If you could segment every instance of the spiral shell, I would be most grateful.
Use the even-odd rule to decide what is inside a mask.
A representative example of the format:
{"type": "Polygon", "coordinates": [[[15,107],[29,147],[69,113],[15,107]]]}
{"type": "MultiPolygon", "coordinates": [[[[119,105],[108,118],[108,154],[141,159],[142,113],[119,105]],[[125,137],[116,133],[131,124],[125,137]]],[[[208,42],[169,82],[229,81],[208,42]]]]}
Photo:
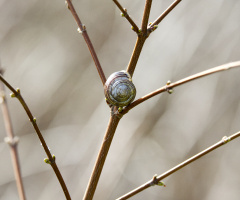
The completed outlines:
{"type": "Polygon", "coordinates": [[[106,99],[109,104],[117,106],[122,107],[129,105],[134,99],[136,95],[136,89],[133,83],[132,82],[131,76],[125,71],[120,71],[112,74],[107,80],[104,86],[104,92],[106,99]]]}

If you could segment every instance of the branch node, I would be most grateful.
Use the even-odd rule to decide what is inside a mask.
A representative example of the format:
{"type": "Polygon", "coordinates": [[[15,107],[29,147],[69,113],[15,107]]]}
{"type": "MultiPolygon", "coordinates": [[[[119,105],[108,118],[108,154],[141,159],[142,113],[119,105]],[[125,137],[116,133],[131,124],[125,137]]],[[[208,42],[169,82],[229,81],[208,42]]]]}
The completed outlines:
{"type": "Polygon", "coordinates": [[[157,179],[157,174],[155,174],[152,179],[152,180],[150,184],[150,186],[156,186],[154,185],[162,186],[166,187],[166,185],[162,182],[157,179]]]}
{"type": "Polygon", "coordinates": [[[44,159],[44,162],[51,165],[51,164],[55,163],[56,158],[54,154],[53,153],[51,160],[47,158],[44,159]]]}
{"type": "Polygon", "coordinates": [[[165,91],[166,91],[170,94],[174,93],[173,92],[173,89],[170,87],[168,86],[172,83],[170,82],[172,81],[168,80],[165,87],[165,91]]]}
{"type": "Polygon", "coordinates": [[[112,106],[111,109],[111,116],[113,116],[114,115],[120,119],[123,117],[123,114],[121,113],[123,109],[121,109],[121,108],[116,106],[112,106]]]}
{"type": "Polygon", "coordinates": [[[5,99],[6,99],[5,92],[4,91],[0,91],[0,104],[4,103],[5,99]]]}
{"type": "Polygon", "coordinates": [[[65,0],[65,4],[70,11],[70,8],[67,1],[65,0]]]}
{"type": "Polygon", "coordinates": [[[86,27],[83,23],[82,26],[82,30],[79,28],[76,30],[81,34],[86,31],[86,27]]]}
{"type": "Polygon", "coordinates": [[[230,137],[224,136],[222,139],[223,144],[227,144],[226,143],[230,142],[231,138],[230,140],[230,137]]]}
{"type": "Polygon", "coordinates": [[[8,137],[6,137],[4,138],[4,142],[13,147],[16,146],[19,142],[19,138],[16,136],[12,138],[8,137]]]}

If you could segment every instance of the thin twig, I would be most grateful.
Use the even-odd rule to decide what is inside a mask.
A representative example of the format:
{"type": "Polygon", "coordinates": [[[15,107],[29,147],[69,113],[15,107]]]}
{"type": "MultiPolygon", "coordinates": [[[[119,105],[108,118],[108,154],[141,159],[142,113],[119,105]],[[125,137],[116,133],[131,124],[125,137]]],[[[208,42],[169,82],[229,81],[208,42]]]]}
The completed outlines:
{"type": "Polygon", "coordinates": [[[117,111],[115,106],[115,110],[111,115],[107,129],[103,140],[102,145],[99,152],[95,165],[92,173],[86,190],[84,195],[83,200],[92,200],[98,183],[104,164],[110,147],[113,137],[120,119],[119,115],[114,113],[114,112],[118,112],[117,111]]]}
{"type": "Polygon", "coordinates": [[[127,9],[122,7],[120,3],[119,4],[118,0],[113,0],[113,1],[116,5],[121,11],[123,15],[123,17],[125,17],[129,22],[132,26],[132,29],[138,34],[139,29],[137,25],[136,24],[128,14],[127,9]]]}
{"type": "Polygon", "coordinates": [[[236,138],[240,136],[240,131],[228,137],[224,137],[218,142],[199,153],[188,159],[159,176],[155,177],[149,181],[139,187],[120,197],[116,200],[125,200],[133,196],[150,187],[156,185],[160,184],[160,181],[165,178],[169,176],[182,168],[197,160],[207,154],[220,147],[236,138]]]}
{"type": "Polygon", "coordinates": [[[24,100],[20,93],[20,89],[15,90],[3,77],[4,76],[0,75],[0,80],[14,93],[10,95],[12,96],[10,97],[16,97],[22,105],[28,116],[30,121],[32,124],[40,140],[45,152],[46,152],[48,159],[48,163],[50,164],[54,171],[61,185],[63,191],[65,195],[67,200],[70,200],[71,198],[65,183],[61,174],[59,170],[55,161],[55,156],[52,156],[48,147],[40,131],[36,122],[36,118],[34,118],[30,110],[24,100]]]}
{"type": "Polygon", "coordinates": [[[146,0],[145,5],[144,11],[143,15],[141,28],[144,35],[146,33],[147,29],[148,22],[151,8],[152,2],[152,0],[146,0]]]}
{"type": "MultiPolygon", "coordinates": [[[[10,150],[13,166],[16,183],[20,200],[25,200],[26,198],[23,183],[21,174],[19,158],[18,153],[17,146],[19,139],[14,134],[12,124],[11,122],[9,110],[7,105],[7,101],[5,95],[4,86],[2,82],[0,84],[0,102],[2,110],[4,121],[7,136],[5,139],[6,143],[8,143],[10,148],[10,150]]],[[[0,69],[0,74],[2,74],[2,69],[0,69]]]]}
{"type": "Polygon", "coordinates": [[[226,64],[209,69],[191,76],[185,78],[178,81],[174,83],[168,84],[160,88],[155,91],[148,94],[138,99],[125,108],[122,112],[122,114],[125,114],[130,110],[141,103],[163,92],[165,92],[170,90],[173,88],[181,85],[194,80],[211,74],[223,71],[234,68],[239,67],[240,67],[240,61],[235,61],[237,62],[234,62],[226,64]]]}
{"type": "Polygon", "coordinates": [[[155,27],[153,26],[158,25],[170,12],[183,0],[176,0],[161,14],[151,25],[151,27],[155,27]]]}
{"type": "Polygon", "coordinates": [[[82,35],[88,47],[95,64],[95,65],[97,69],[103,85],[105,84],[106,80],[106,78],[99,61],[97,55],[90,39],[87,32],[86,27],[81,21],[78,15],[77,14],[75,9],[71,1],[72,0],[66,0],[68,7],[72,14],[80,30],[78,31],[83,34],[82,35]]]}

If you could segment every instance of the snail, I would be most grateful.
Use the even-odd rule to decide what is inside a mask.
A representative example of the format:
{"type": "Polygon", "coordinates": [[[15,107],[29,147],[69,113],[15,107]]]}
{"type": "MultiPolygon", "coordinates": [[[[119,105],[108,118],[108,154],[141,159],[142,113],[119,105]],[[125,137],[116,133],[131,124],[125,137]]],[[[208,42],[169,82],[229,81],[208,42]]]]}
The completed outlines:
{"type": "Polygon", "coordinates": [[[121,108],[130,104],[134,99],[136,95],[136,89],[132,81],[131,77],[129,73],[125,71],[119,71],[110,75],[106,82],[105,83],[104,88],[104,92],[106,99],[107,103],[111,104],[109,105],[117,106],[121,108]]]}

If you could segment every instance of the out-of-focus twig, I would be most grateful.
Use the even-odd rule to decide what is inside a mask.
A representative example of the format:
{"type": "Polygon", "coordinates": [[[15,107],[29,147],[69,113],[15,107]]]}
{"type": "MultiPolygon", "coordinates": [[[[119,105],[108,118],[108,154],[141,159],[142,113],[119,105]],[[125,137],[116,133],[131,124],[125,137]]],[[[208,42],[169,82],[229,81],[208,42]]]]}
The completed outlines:
{"type": "Polygon", "coordinates": [[[50,151],[48,147],[36,122],[36,118],[34,117],[33,116],[31,112],[23,98],[20,92],[20,89],[16,89],[16,90],[5,80],[1,74],[0,75],[0,81],[1,81],[13,92],[11,95],[11,97],[16,97],[22,105],[28,116],[30,121],[32,124],[35,130],[44,149],[44,150],[47,155],[48,159],[47,158],[47,163],[49,163],[53,169],[56,175],[64,193],[67,200],[70,200],[71,198],[65,183],[61,174],[55,161],[55,156],[51,155],[50,151]]]}
{"type": "MultiPolygon", "coordinates": [[[[26,198],[25,194],[24,187],[21,174],[19,158],[18,153],[17,146],[19,139],[14,134],[12,125],[10,117],[9,109],[8,108],[6,99],[5,94],[4,86],[2,82],[0,82],[0,102],[3,115],[4,122],[7,136],[5,139],[5,141],[8,145],[9,144],[12,162],[13,164],[14,173],[16,181],[19,197],[20,200],[25,200],[26,198]]],[[[0,65],[0,72],[1,76],[3,74],[3,70],[0,65]]]]}
{"type": "Polygon", "coordinates": [[[148,94],[138,99],[125,108],[122,112],[122,114],[125,114],[130,110],[141,103],[163,92],[169,91],[175,87],[176,87],[199,78],[212,74],[223,71],[238,67],[240,67],[240,61],[235,61],[237,62],[233,62],[229,63],[219,66],[212,68],[185,78],[180,80],[173,83],[170,83],[160,88],[155,91],[148,94]]]}
{"type": "Polygon", "coordinates": [[[117,200],[124,200],[128,199],[133,196],[150,187],[156,185],[161,185],[161,180],[167,177],[184,167],[197,160],[207,154],[220,147],[236,138],[240,136],[240,131],[228,137],[227,136],[223,137],[220,141],[211,146],[199,153],[188,159],[159,176],[154,176],[154,178],[135,189],[124,195],[118,198],[117,200]]]}
{"type": "Polygon", "coordinates": [[[105,84],[106,80],[106,78],[100,63],[94,48],[90,39],[87,32],[86,27],[81,21],[71,1],[72,0],[66,0],[68,7],[72,14],[75,20],[76,21],[79,28],[79,32],[81,33],[88,47],[95,64],[96,67],[100,77],[103,85],[105,84]]]}

